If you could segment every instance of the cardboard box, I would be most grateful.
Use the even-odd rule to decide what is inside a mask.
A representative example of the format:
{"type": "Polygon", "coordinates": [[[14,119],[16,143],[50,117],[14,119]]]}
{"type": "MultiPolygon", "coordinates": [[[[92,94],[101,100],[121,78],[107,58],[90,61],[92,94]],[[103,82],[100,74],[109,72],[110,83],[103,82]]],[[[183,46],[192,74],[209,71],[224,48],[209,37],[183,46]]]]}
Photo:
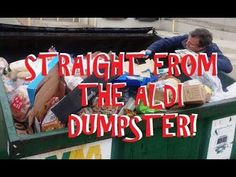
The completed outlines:
{"type": "Polygon", "coordinates": [[[43,119],[49,109],[52,105],[51,105],[50,101],[52,97],[59,97],[60,100],[65,94],[65,86],[61,79],[59,75],[58,68],[58,57],[56,57],[50,61],[48,65],[48,68],[49,72],[47,76],[38,75],[28,86],[28,93],[32,107],[31,113],[30,115],[37,118],[40,123],[43,119]]]}
{"type": "MultiPolygon", "coordinates": [[[[33,105],[34,105],[34,103],[37,90],[38,92],[39,87],[40,87],[53,75],[52,73],[53,68],[54,70],[53,72],[55,72],[55,66],[57,66],[58,69],[58,62],[59,60],[58,56],[57,56],[55,57],[49,61],[47,67],[48,65],[48,74],[47,76],[43,76],[42,73],[39,73],[33,81],[29,83],[28,87],[27,88],[28,93],[30,101],[30,104],[33,105]]],[[[58,72],[58,70],[57,68],[57,71],[56,72],[58,72]]]]}
{"type": "Polygon", "coordinates": [[[207,99],[207,95],[206,91],[204,87],[204,85],[200,84],[196,85],[184,85],[183,90],[183,101],[185,105],[196,104],[202,104],[206,103],[207,99]]]}
{"type": "MultiPolygon", "coordinates": [[[[154,100],[156,101],[160,101],[164,102],[164,87],[166,84],[170,84],[176,88],[177,90],[178,86],[178,82],[179,84],[180,82],[181,81],[176,78],[172,76],[167,76],[164,78],[160,78],[156,83],[156,87],[154,96],[154,100]]],[[[168,96],[171,101],[172,98],[172,94],[171,92],[167,92],[170,94],[168,96]]],[[[147,88],[148,93],[149,95],[149,84],[147,88]]],[[[178,100],[179,99],[176,99],[176,104],[178,100]]]]}
{"type": "MultiPolygon", "coordinates": [[[[160,88],[156,88],[155,90],[154,99],[156,101],[160,101],[164,102],[164,89],[160,88]]],[[[150,93],[149,88],[149,84],[147,88],[148,94],[149,96],[150,93]]]]}

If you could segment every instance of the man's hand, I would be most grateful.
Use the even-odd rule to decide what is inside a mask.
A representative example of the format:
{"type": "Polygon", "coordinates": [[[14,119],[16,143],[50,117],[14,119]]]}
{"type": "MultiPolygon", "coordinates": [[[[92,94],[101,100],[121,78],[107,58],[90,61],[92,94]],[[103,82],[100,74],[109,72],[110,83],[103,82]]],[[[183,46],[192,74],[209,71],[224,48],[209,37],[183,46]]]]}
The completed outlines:
{"type": "Polygon", "coordinates": [[[150,50],[146,50],[145,52],[145,56],[147,56],[147,57],[152,54],[152,51],[150,50]]]}
{"type": "Polygon", "coordinates": [[[151,56],[152,52],[151,50],[143,50],[140,52],[144,53],[144,58],[148,58],[149,56],[150,54],[151,56]]]}

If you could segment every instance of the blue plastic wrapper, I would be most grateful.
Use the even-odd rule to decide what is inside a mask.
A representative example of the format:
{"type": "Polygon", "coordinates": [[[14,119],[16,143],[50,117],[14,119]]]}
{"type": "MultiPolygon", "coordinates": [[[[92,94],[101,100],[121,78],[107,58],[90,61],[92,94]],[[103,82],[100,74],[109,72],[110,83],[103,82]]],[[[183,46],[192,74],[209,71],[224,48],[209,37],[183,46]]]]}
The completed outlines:
{"type": "Polygon", "coordinates": [[[152,74],[150,74],[150,78],[148,77],[142,77],[137,75],[131,76],[129,76],[127,72],[126,73],[117,78],[118,79],[113,80],[113,83],[119,83],[124,82],[129,86],[139,87],[143,85],[147,85],[150,82],[154,82],[158,80],[159,76],[155,76],[152,74]]]}

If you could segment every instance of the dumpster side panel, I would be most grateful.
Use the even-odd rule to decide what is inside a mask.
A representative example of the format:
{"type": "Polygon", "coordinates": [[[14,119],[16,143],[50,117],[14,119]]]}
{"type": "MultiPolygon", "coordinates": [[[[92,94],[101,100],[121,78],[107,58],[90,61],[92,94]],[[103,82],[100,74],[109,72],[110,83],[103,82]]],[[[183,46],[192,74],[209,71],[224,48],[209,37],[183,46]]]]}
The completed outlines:
{"type": "Polygon", "coordinates": [[[2,101],[6,99],[2,98],[5,96],[2,83],[0,79],[0,158],[3,159],[8,158],[8,137],[7,135],[8,131],[7,131],[4,117],[5,117],[4,113],[5,109],[4,111],[4,104],[3,106],[4,102],[2,101]]]}
{"type": "MultiPolygon", "coordinates": [[[[197,129],[197,135],[193,137],[181,138],[174,137],[172,138],[162,138],[162,130],[161,126],[154,129],[154,136],[147,138],[145,136],[145,132],[143,132],[143,137],[140,141],[133,143],[126,143],[119,139],[115,139],[112,145],[112,158],[117,159],[197,159],[202,156],[200,149],[202,138],[201,140],[203,132],[199,130],[202,129],[203,121],[199,121],[197,126],[198,130],[197,129]]],[[[175,128],[172,128],[170,132],[176,132],[175,128]]],[[[161,120],[157,122],[161,125],[161,120]]]]}
{"type": "Polygon", "coordinates": [[[8,140],[7,135],[7,131],[5,127],[4,117],[3,115],[3,111],[4,110],[0,109],[0,157],[1,159],[5,159],[8,158],[7,147],[7,142],[8,140]]]}
{"type": "Polygon", "coordinates": [[[236,134],[235,132],[234,138],[232,150],[231,157],[230,159],[236,159],[236,134]]]}
{"type": "Polygon", "coordinates": [[[75,138],[68,138],[68,133],[64,130],[66,129],[60,129],[62,130],[48,132],[47,136],[45,136],[45,133],[39,133],[36,135],[37,137],[32,138],[32,136],[20,136],[20,140],[10,143],[10,153],[9,157],[13,159],[18,158],[23,158],[35,155],[49,152],[53,151],[67,148],[71,147],[90,143],[110,138],[109,136],[105,136],[101,138],[96,138],[96,135],[92,135],[88,136],[83,134],[75,138]]]}

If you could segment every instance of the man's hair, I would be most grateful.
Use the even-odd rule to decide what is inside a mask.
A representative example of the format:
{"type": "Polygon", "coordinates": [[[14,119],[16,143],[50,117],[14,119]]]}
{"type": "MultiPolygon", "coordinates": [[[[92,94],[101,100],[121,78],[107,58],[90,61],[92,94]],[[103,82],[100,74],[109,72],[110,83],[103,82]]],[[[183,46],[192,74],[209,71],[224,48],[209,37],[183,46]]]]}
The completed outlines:
{"type": "Polygon", "coordinates": [[[198,28],[194,30],[189,33],[191,37],[195,37],[199,38],[199,47],[205,47],[211,44],[213,39],[212,33],[206,29],[202,28],[198,28]]]}

